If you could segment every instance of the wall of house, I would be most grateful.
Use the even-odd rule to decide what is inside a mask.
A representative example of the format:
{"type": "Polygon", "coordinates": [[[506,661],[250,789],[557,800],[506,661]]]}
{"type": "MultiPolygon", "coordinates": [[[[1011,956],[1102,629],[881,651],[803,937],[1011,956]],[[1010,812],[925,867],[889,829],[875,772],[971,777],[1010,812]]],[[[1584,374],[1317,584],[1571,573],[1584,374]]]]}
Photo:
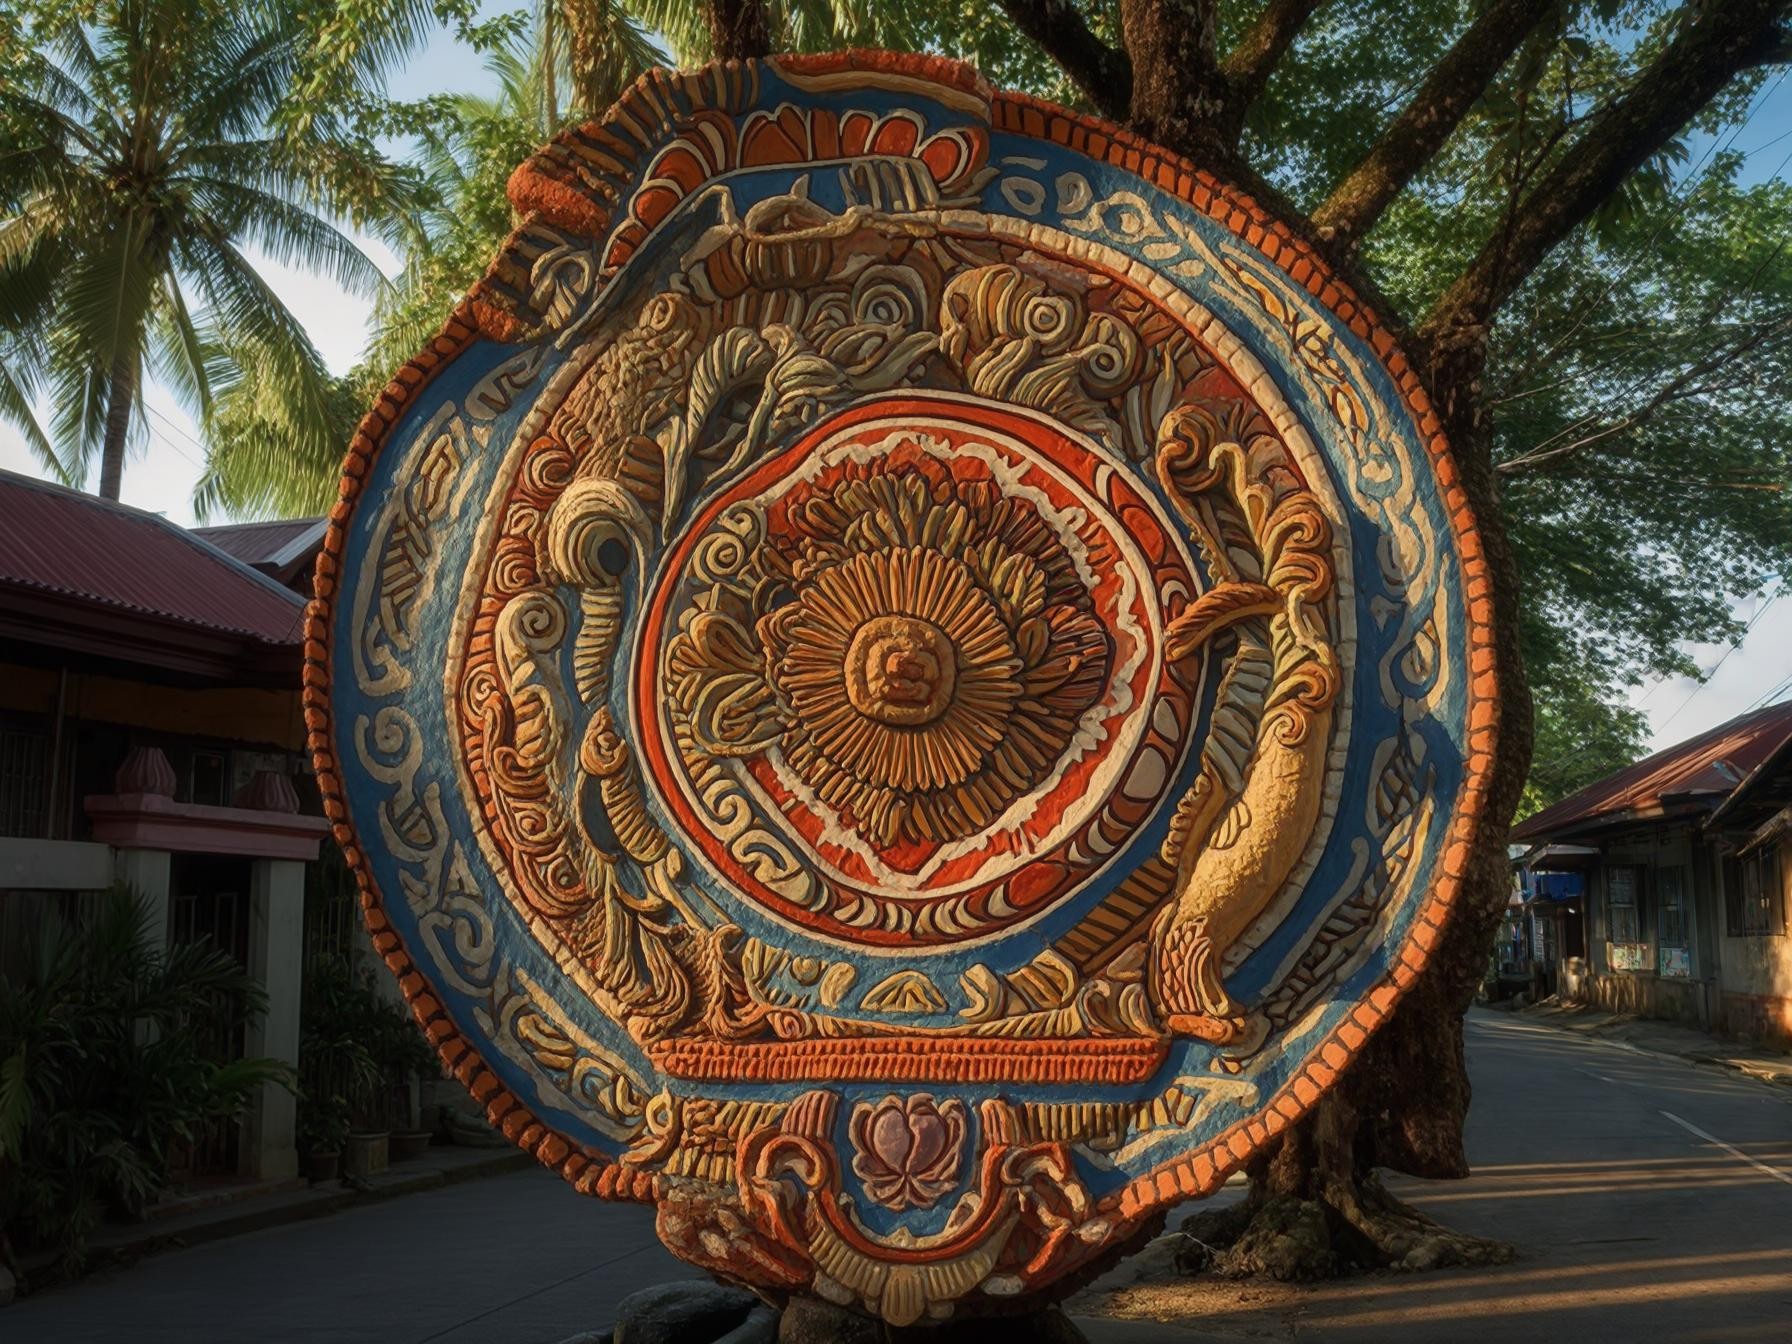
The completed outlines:
{"type": "Polygon", "coordinates": [[[1720,974],[1719,999],[1719,1025],[1727,1034],[1792,1047],[1792,934],[1787,925],[1792,922],[1792,845],[1779,841],[1779,929],[1765,934],[1731,937],[1726,928],[1719,942],[1720,974]]]}
{"type": "Polygon", "coordinates": [[[72,670],[60,689],[58,669],[0,661],[0,742],[9,773],[0,778],[0,836],[77,841],[89,838],[83,798],[114,793],[114,774],[132,747],[153,746],[163,750],[177,776],[177,801],[228,806],[260,769],[293,776],[307,805],[317,805],[303,748],[302,709],[299,691],[231,687],[186,688],[72,670]],[[59,754],[53,748],[59,691],[63,699],[59,754]]]}
{"type": "Polygon", "coordinates": [[[1610,1011],[1672,1021],[1707,1029],[1717,1024],[1717,959],[1712,909],[1721,909],[1721,897],[1715,887],[1715,861],[1708,845],[1684,823],[1637,830],[1608,840],[1590,882],[1591,903],[1586,973],[1564,978],[1562,996],[1610,1011]],[[1638,895],[1635,940],[1615,941],[1611,901],[1614,869],[1637,868],[1643,876],[1638,895]],[[1684,894],[1684,939],[1677,945],[1663,943],[1663,885],[1676,875],[1684,894]]]}

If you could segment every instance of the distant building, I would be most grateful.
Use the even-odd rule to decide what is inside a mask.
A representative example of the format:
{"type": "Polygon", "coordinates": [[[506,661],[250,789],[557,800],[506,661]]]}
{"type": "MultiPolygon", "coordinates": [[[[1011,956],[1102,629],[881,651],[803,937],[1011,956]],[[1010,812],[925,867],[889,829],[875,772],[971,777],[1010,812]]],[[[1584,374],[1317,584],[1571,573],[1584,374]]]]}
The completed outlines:
{"type": "MultiPolygon", "coordinates": [[[[23,955],[52,905],[126,881],[152,901],[162,938],[209,939],[241,960],[266,988],[271,1008],[258,1026],[226,1025],[221,1052],[295,1060],[309,887],[311,920],[352,917],[304,751],[300,682],[306,551],[321,522],[213,531],[231,543],[225,549],[160,517],[9,473],[0,475],[0,967],[23,955]]],[[[232,1128],[190,1155],[194,1173],[283,1178],[296,1172],[293,1100],[283,1089],[269,1088],[240,1132],[232,1128]]]]}
{"type": "Polygon", "coordinates": [[[1524,848],[1516,859],[1540,977],[1567,999],[1792,1046],[1792,941],[1786,848],[1792,831],[1792,703],[1750,712],[1595,783],[1521,823],[1512,836],[1524,848]]]}

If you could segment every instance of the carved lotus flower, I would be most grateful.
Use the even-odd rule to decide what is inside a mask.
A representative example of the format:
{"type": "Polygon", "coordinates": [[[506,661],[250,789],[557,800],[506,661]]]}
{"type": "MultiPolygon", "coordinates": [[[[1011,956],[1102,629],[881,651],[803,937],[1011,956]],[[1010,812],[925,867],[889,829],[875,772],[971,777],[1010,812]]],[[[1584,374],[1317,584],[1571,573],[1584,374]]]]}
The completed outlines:
{"type": "Polygon", "coordinates": [[[896,1212],[930,1206],[955,1185],[967,1128],[966,1112],[962,1102],[953,1099],[940,1104],[928,1093],[904,1097],[890,1096],[875,1104],[861,1103],[853,1109],[849,1135],[854,1151],[852,1166],[870,1199],[896,1212]]]}

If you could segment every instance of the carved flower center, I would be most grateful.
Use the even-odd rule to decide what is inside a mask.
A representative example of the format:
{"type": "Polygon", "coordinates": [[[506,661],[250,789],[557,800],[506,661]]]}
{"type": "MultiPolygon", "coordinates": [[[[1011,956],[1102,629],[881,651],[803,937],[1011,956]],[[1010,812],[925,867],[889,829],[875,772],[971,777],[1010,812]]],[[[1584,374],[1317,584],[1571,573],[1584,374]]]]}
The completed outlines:
{"type": "Polygon", "coordinates": [[[929,621],[902,613],[873,617],[858,628],[847,650],[845,661],[846,693],[852,705],[867,717],[890,726],[919,727],[936,721],[950,706],[957,679],[957,652],[948,636],[929,621]]]}

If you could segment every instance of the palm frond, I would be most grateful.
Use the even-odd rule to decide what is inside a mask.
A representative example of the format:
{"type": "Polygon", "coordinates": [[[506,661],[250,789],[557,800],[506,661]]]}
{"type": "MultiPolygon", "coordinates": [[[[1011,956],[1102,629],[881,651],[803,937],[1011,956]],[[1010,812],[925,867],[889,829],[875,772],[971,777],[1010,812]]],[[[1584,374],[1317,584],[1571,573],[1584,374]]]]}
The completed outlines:
{"type": "Polygon", "coordinates": [[[34,374],[22,359],[10,358],[0,351],[0,420],[10,423],[18,430],[35,457],[63,483],[72,484],[67,471],[37,419],[33,403],[34,374]]]}
{"type": "Polygon", "coordinates": [[[300,266],[326,275],[353,294],[372,295],[386,282],[383,273],[350,237],[313,213],[274,194],[249,185],[208,177],[193,177],[195,205],[225,225],[225,233],[255,247],[280,264],[300,266]]]}
{"type": "Polygon", "coordinates": [[[212,342],[199,329],[188,308],[177,277],[169,272],[162,278],[162,296],[151,332],[150,350],[157,378],[172,389],[183,406],[203,422],[210,414],[212,403],[211,369],[213,362],[207,351],[212,342]]]}
{"type": "Polygon", "coordinates": [[[114,372],[121,368],[132,369],[133,396],[137,392],[135,370],[140,367],[145,330],[152,311],[155,287],[165,264],[147,245],[146,231],[140,219],[125,219],[112,236],[75,254],[56,285],[50,362],[54,412],[52,417],[59,455],[68,470],[84,474],[101,442],[114,372]]]}

